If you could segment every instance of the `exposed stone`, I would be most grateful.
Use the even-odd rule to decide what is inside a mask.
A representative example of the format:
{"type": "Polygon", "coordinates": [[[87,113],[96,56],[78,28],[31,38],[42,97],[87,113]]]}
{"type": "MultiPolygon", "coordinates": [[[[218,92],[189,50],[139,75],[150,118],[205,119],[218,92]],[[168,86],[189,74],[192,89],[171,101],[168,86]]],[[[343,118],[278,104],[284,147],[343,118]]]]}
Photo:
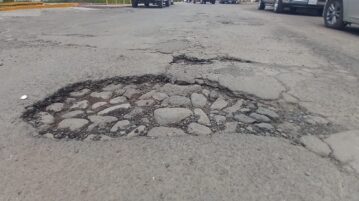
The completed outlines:
{"type": "Polygon", "coordinates": [[[95,110],[108,104],[106,103],[108,102],[97,102],[93,104],[91,108],[94,110],[95,110]]]}
{"type": "Polygon", "coordinates": [[[150,99],[151,100],[140,100],[136,102],[136,105],[140,107],[149,106],[151,106],[155,103],[154,100],[150,99]]]}
{"type": "Polygon", "coordinates": [[[47,134],[42,135],[43,137],[51,139],[54,139],[54,135],[51,133],[45,133],[47,134]]]}
{"type": "Polygon", "coordinates": [[[125,110],[130,108],[132,106],[128,103],[126,103],[124,104],[118,105],[107,108],[99,112],[98,111],[98,115],[105,115],[115,111],[121,110],[125,110]]]}
{"type": "Polygon", "coordinates": [[[269,131],[273,131],[274,129],[274,128],[271,124],[265,123],[257,123],[259,124],[255,124],[255,126],[261,129],[263,129],[269,131]]]}
{"type": "Polygon", "coordinates": [[[326,119],[325,118],[318,116],[314,116],[308,115],[304,117],[305,121],[310,124],[312,125],[321,124],[329,124],[330,122],[326,119]]]}
{"type": "Polygon", "coordinates": [[[318,138],[318,137],[311,135],[307,136],[303,136],[300,138],[300,142],[309,150],[321,156],[328,157],[331,151],[328,145],[318,138]]]}
{"type": "Polygon", "coordinates": [[[114,91],[120,89],[122,89],[123,85],[124,84],[111,84],[107,86],[102,89],[104,91],[114,91]]]}
{"type": "Polygon", "coordinates": [[[37,115],[38,117],[38,121],[43,124],[50,125],[48,124],[53,124],[55,122],[55,118],[50,114],[46,112],[41,112],[37,115]]]}
{"type": "Polygon", "coordinates": [[[198,108],[194,109],[194,114],[198,116],[199,116],[199,118],[197,122],[204,125],[210,126],[211,124],[209,119],[207,115],[202,109],[198,108]]]}
{"type": "Polygon", "coordinates": [[[89,95],[94,98],[105,99],[105,100],[110,99],[113,93],[109,91],[106,91],[102,92],[93,92],[89,95]]]}
{"type": "Polygon", "coordinates": [[[81,110],[76,110],[74,111],[68,112],[62,115],[62,118],[71,118],[78,117],[84,114],[85,112],[81,110]]]}
{"type": "Polygon", "coordinates": [[[92,131],[93,129],[97,127],[98,128],[102,128],[102,129],[107,127],[112,123],[118,120],[116,117],[110,116],[103,116],[93,115],[95,116],[90,116],[88,117],[91,122],[93,122],[93,124],[92,124],[88,127],[88,131],[92,131]]]}
{"type": "Polygon", "coordinates": [[[177,95],[186,96],[195,92],[200,92],[202,91],[202,87],[199,85],[180,85],[170,84],[168,83],[164,85],[158,90],[161,92],[165,93],[170,96],[177,95]]]}
{"type": "Polygon", "coordinates": [[[191,103],[190,99],[184,96],[172,96],[168,98],[164,99],[161,105],[164,106],[169,106],[167,105],[174,106],[186,106],[186,107],[191,105],[191,103]]]}
{"type": "Polygon", "coordinates": [[[267,116],[255,113],[251,113],[249,116],[255,119],[260,122],[269,122],[271,121],[267,116]]]}
{"type": "Polygon", "coordinates": [[[118,89],[114,91],[114,94],[117,96],[122,96],[126,91],[126,89],[118,89]]]}
{"type": "Polygon", "coordinates": [[[125,90],[127,91],[122,95],[128,98],[129,99],[130,99],[134,96],[141,93],[140,92],[140,91],[136,89],[132,88],[129,88],[125,90]]]}
{"type": "Polygon", "coordinates": [[[243,123],[250,124],[256,122],[256,120],[244,114],[238,114],[234,116],[234,119],[238,121],[243,123]]]}
{"type": "Polygon", "coordinates": [[[138,116],[142,115],[144,111],[142,108],[138,107],[135,108],[129,113],[125,115],[124,116],[125,119],[131,119],[138,116]]]}
{"type": "Polygon", "coordinates": [[[161,101],[169,97],[166,93],[157,92],[153,94],[152,98],[156,100],[161,101]]]}
{"type": "Polygon", "coordinates": [[[137,85],[133,84],[130,84],[125,86],[122,88],[127,90],[128,89],[137,89],[138,88],[137,85]]]}
{"type": "Polygon", "coordinates": [[[239,111],[243,113],[247,113],[251,112],[251,109],[247,108],[241,108],[239,111]]]}
{"type": "Polygon", "coordinates": [[[226,117],[221,115],[215,115],[214,118],[217,124],[217,125],[221,125],[225,123],[226,121],[226,117]]]}
{"type": "Polygon", "coordinates": [[[82,90],[74,92],[72,92],[71,91],[70,96],[75,97],[82,97],[88,94],[89,92],[90,94],[90,90],[88,89],[82,89],[82,90]]]}
{"type": "Polygon", "coordinates": [[[149,124],[150,122],[148,118],[143,118],[142,117],[141,122],[145,124],[149,124]]]}
{"type": "Polygon", "coordinates": [[[177,128],[167,127],[154,127],[148,132],[147,136],[152,137],[175,137],[188,135],[182,130],[177,128]]]}
{"type": "Polygon", "coordinates": [[[238,100],[236,103],[231,106],[224,109],[223,111],[231,115],[232,117],[233,113],[234,113],[240,110],[243,104],[243,100],[238,100]]]}
{"type": "Polygon", "coordinates": [[[206,89],[203,89],[202,91],[202,95],[203,93],[207,98],[210,94],[210,91],[206,89]]]}
{"type": "Polygon", "coordinates": [[[76,99],[74,98],[66,98],[65,103],[70,104],[76,101],[76,99]]]}
{"type": "Polygon", "coordinates": [[[198,135],[210,135],[212,133],[211,129],[203,125],[196,123],[190,123],[188,126],[188,133],[198,135]]]}
{"type": "Polygon", "coordinates": [[[46,111],[55,112],[59,112],[63,110],[64,108],[64,104],[62,103],[54,103],[46,107],[46,111]]]}
{"type": "Polygon", "coordinates": [[[73,118],[68,118],[70,119],[65,119],[60,122],[58,126],[59,129],[69,129],[71,131],[78,131],[85,127],[89,122],[89,121],[85,119],[73,118]]]}
{"type": "Polygon", "coordinates": [[[338,133],[331,135],[326,139],[324,141],[331,147],[332,151],[332,156],[344,165],[351,167],[357,173],[359,173],[359,130],[353,130],[349,131],[338,133]]]}
{"type": "Polygon", "coordinates": [[[146,126],[142,125],[138,127],[130,132],[127,136],[128,137],[134,137],[144,135],[146,131],[146,126]]]}
{"type": "Polygon", "coordinates": [[[110,104],[118,104],[127,102],[127,98],[123,96],[119,96],[119,97],[114,98],[110,100],[110,104]]]}
{"type": "Polygon", "coordinates": [[[225,128],[224,132],[227,133],[235,133],[237,128],[238,124],[237,122],[228,122],[225,124],[225,128]]]}
{"type": "Polygon", "coordinates": [[[193,107],[197,107],[201,108],[205,106],[207,103],[207,99],[204,95],[196,93],[193,93],[191,96],[191,100],[193,107]]]}
{"type": "Polygon", "coordinates": [[[89,101],[87,100],[82,100],[84,101],[80,101],[73,104],[70,109],[86,109],[89,105],[89,101]]]}
{"type": "Polygon", "coordinates": [[[209,95],[210,102],[211,101],[213,101],[218,99],[219,97],[219,95],[217,91],[213,90],[212,89],[209,95]]]}
{"type": "Polygon", "coordinates": [[[122,121],[118,121],[111,129],[110,132],[116,132],[121,129],[122,130],[128,128],[130,126],[130,122],[127,120],[120,120],[122,121]]]}
{"type": "Polygon", "coordinates": [[[137,99],[142,100],[153,98],[152,97],[156,92],[156,90],[151,90],[153,91],[150,91],[142,95],[137,99]]]}
{"type": "Polygon", "coordinates": [[[221,98],[219,98],[211,105],[211,109],[214,110],[220,110],[224,108],[228,105],[228,102],[221,98]]]}
{"type": "Polygon", "coordinates": [[[275,112],[269,109],[262,107],[260,107],[257,109],[257,113],[265,115],[274,119],[278,119],[279,117],[279,115],[275,112]]]}
{"type": "Polygon", "coordinates": [[[184,108],[159,108],[154,111],[154,117],[157,123],[161,125],[166,125],[174,123],[177,123],[190,116],[193,114],[191,110],[184,108]]]}

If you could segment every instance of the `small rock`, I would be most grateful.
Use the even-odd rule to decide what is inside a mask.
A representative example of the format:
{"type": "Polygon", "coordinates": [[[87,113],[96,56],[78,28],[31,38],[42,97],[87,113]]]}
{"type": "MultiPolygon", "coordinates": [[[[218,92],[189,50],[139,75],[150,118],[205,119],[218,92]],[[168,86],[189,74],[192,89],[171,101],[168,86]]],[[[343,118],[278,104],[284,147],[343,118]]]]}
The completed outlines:
{"type": "Polygon", "coordinates": [[[120,129],[122,130],[128,128],[130,126],[130,122],[127,120],[120,120],[122,121],[119,121],[111,128],[110,132],[116,132],[120,129]]]}
{"type": "Polygon", "coordinates": [[[146,126],[142,125],[138,127],[130,132],[127,136],[128,137],[134,137],[142,135],[144,135],[146,130],[146,126]]]}
{"type": "Polygon", "coordinates": [[[214,110],[220,110],[224,108],[228,105],[228,102],[221,98],[219,98],[211,105],[211,109],[214,110]]]}
{"type": "Polygon", "coordinates": [[[143,118],[142,117],[141,122],[145,124],[149,124],[150,122],[148,118],[143,118]]]}
{"type": "Polygon", "coordinates": [[[107,105],[107,102],[97,102],[93,104],[91,108],[94,110],[95,110],[103,106],[107,105]]]}
{"type": "Polygon", "coordinates": [[[42,135],[43,137],[51,139],[54,139],[54,135],[51,133],[45,133],[47,134],[42,135]]]}
{"type": "Polygon", "coordinates": [[[300,138],[300,142],[309,150],[321,156],[325,157],[329,156],[329,155],[331,151],[328,145],[315,136],[309,135],[307,136],[303,136],[300,138]]]}
{"type": "Polygon", "coordinates": [[[90,95],[91,97],[96,98],[103,99],[105,100],[110,99],[113,93],[109,91],[106,91],[102,92],[92,92],[90,95]]]}
{"type": "Polygon", "coordinates": [[[195,109],[194,110],[194,114],[198,116],[199,116],[199,118],[197,122],[204,125],[210,126],[211,124],[209,119],[205,112],[201,109],[197,108],[195,109]]]}
{"type": "Polygon", "coordinates": [[[240,110],[243,104],[243,100],[238,100],[235,104],[231,106],[224,109],[223,111],[231,115],[232,115],[236,112],[240,110]]]}
{"type": "Polygon", "coordinates": [[[123,85],[121,84],[111,84],[107,86],[102,89],[104,91],[115,91],[119,89],[122,89],[123,85]]]}
{"type": "Polygon", "coordinates": [[[191,96],[191,101],[193,106],[196,107],[200,108],[204,107],[207,103],[207,99],[204,95],[196,93],[193,93],[191,96]]]}
{"type": "Polygon", "coordinates": [[[157,123],[161,125],[166,125],[170,124],[177,123],[190,116],[193,114],[191,110],[184,108],[159,108],[154,111],[154,117],[157,123]]]}
{"type": "Polygon", "coordinates": [[[125,115],[124,116],[125,119],[131,119],[138,116],[142,115],[144,111],[142,108],[138,107],[135,108],[129,113],[125,115]]]}
{"type": "Polygon", "coordinates": [[[251,109],[247,108],[241,108],[239,111],[242,113],[247,113],[251,112],[251,109]]]}
{"type": "Polygon", "coordinates": [[[98,115],[105,115],[118,110],[125,110],[130,108],[132,106],[128,103],[123,104],[119,105],[118,105],[107,108],[99,112],[98,111],[98,115]]]}
{"type": "Polygon", "coordinates": [[[164,106],[169,106],[167,105],[174,106],[183,106],[187,107],[191,105],[191,103],[190,99],[184,96],[180,96],[174,95],[176,96],[172,96],[164,100],[163,101],[161,105],[164,106]]]}
{"type": "Polygon", "coordinates": [[[255,124],[255,126],[261,129],[263,129],[269,131],[273,131],[275,129],[271,124],[265,123],[257,123],[259,124],[255,124]]]}
{"type": "Polygon", "coordinates": [[[80,110],[76,110],[74,111],[68,112],[62,115],[62,118],[72,118],[77,117],[84,114],[84,111],[80,110]]]}
{"type": "Polygon", "coordinates": [[[41,112],[37,115],[40,123],[48,125],[53,124],[55,122],[55,118],[50,114],[46,112],[41,112]]]}
{"type": "Polygon", "coordinates": [[[89,92],[90,94],[90,90],[85,88],[86,89],[79,90],[81,91],[71,92],[70,95],[72,97],[82,97],[88,94],[89,92]]]}
{"type": "Polygon", "coordinates": [[[73,104],[70,109],[86,109],[89,105],[89,101],[85,100],[81,101],[78,102],[73,104]]]}
{"type": "Polygon", "coordinates": [[[152,98],[156,100],[161,101],[169,97],[167,94],[159,92],[155,92],[157,93],[153,94],[152,98]]]}
{"type": "Polygon", "coordinates": [[[167,127],[154,127],[148,132],[147,136],[152,137],[175,137],[188,135],[182,130],[177,128],[167,127]]]}
{"type": "Polygon", "coordinates": [[[130,99],[135,95],[140,94],[140,91],[136,89],[132,88],[129,88],[125,90],[127,91],[122,95],[128,98],[129,99],[130,99]]]}
{"type": "Polygon", "coordinates": [[[46,107],[46,111],[55,112],[59,112],[63,110],[64,108],[64,104],[62,103],[54,103],[46,107]]]}
{"type": "Polygon", "coordinates": [[[275,112],[269,109],[261,107],[260,106],[257,110],[257,113],[265,115],[274,119],[278,119],[279,117],[279,115],[275,112]]]}
{"type": "Polygon", "coordinates": [[[256,120],[244,114],[238,114],[234,116],[234,119],[238,121],[243,123],[250,124],[256,122],[256,120]]]}
{"type": "Polygon", "coordinates": [[[114,91],[114,94],[118,96],[122,96],[126,91],[126,89],[118,89],[114,91]]]}
{"type": "Polygon", "coordinates": [[[218,99],[219,97],[219,95],[217,91],[213,90],[212,90],[209,95],[210,102],[211,101],[213,101],[218,99]]]}
{"type": "Polygon", "coordinates": [[[65,103],[69,104],[74,102],[77,100],[74,98],[66,98],[65,103]]]}
{"type": "Polygon", "coordinates": [[[84,127],[89,123],[89,121],[85,119],[73,118],[68,118],[70,119],[65,119],[60,122],[58,126],[59,129],[69,129],[71,131],[78,131],[82,129],[84,127]]]}
{"type": "Polygon", "coordinates": [[[304,117],[305,121],[310,124],[312,125],[321,124],[325,125],[331,123],[326,119],[325,118],[318,116],[314,116],[308,115],[304,117]]]}
{"type": "Polygon", "coordinates": [[[210,135],[212,133],[211,129],[203,125],[196,123],[190,123],[188,126],[188,133],[198,135],[210,135]]]}
{"type": "Polygon", "coordinates": [[[199,85],[185,85],[187,86],[171,84],[168,83],[164,85],[159,89],[159,91],[167,94],[170,96],[177,95],[186,96],[195,92],[200,92],[202,91],[202,87],[199,85]]]}
{"type": "Polygon", "coordinates": [[[195,83],[197,83],[201,85],[204,84],[204,80],[200,79],[195,79],[195,83]]]}
{"type": "Polygon", "coordinates": [[[92,124],[88,127],[88,131],[92,131],[95,127],[103,129],[109,126],[109,124],[110,124],[118,120],[116,117],[110,116],[104,116],[92,115],[94,116],[89,116],[88,119],[94,124],[92,124]]]}
{"type": "Polygon", "coordinates": [[[207,98],[210,94],[210,91],[206,89],[203,89],[202,91],[202,95],[203,93],[207,98]]]}
{"type": "Polygon", "coordinates": [[[142,100],[153,98],[152,97],[156,92],[157,91],[154,90],[150,91],[142,95],[137,99],[142,100]]]}
{"type": "Polygon", "coordinates": [[[87,110],[86,113],[89,114],[93,114],[96,113],[92,110],[87,110]]]}
{"type": "Polygon", "coordinates": [[[129,84],[131,85],[128,85],[122,88],[125,89],[127,90],[128,89],[137,89],[138,88],[137,85],[133,84],[129,84]]]}
{"type": "Polygon", "coordinates": [[[221,125],[225,123],[226,121],[226,117],[221,115],[215,115],[214,118],[217,124],[217,125],[221,125]]]}
{"type": "Polygon", "coordinates": [[[237,129],[238,123],[236,122],[228,122],[225,124],[225,128],[224,132],[227,133],[235,133],[237,129]]]}
{"type": "Polygon", "coordinates": [[[123,96],[119,96],[119,97],[114,98],[110,100],[110,104],[116,104],[123,103],[127,102],[127,98],[123,96]]]}
{"type": "Polygon", "coordinates": [[[152,99],[148,100],[140,100],[136,102],[136,105],[140,107],[149,106],[151,106],[155,103],[154,100],[150,100],[152,99]]]}
{"type": "Polygon", "coordinates": [[[271,121],[267,116],[255,113],[251,113],[250,116],[251,117],[259,121],[260,122],[269,122],[271,121]]]}

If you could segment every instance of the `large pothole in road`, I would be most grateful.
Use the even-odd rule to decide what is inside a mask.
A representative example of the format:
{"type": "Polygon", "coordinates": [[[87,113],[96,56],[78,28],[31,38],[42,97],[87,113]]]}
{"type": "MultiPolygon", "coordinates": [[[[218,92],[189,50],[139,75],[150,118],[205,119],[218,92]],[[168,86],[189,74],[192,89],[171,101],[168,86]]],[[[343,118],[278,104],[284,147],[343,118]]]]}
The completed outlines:
{"type": "Polygon", "coordinates": [[[196,136],[203,135],[214,135],[222,132],[284,137],[294,140],[305,134],[323,135],[331,132],[335,128],[325,118],[311,114],[299,106],[278,101],[262,100],[252,96],[234,94],[230,91],[206,80],[198,80],[197,84],[179,83],[173,83],[165,76],[143,76],[141,77],[119,77],[96,81],[89,81],[78,83],[65,87],[49,97],[27,108],[22,118],[38,129],[40,136],[59,139],[96,140],[106,140],[121,137],[159,137],[166,136],[170,137],[192,135],[196,136]]]}

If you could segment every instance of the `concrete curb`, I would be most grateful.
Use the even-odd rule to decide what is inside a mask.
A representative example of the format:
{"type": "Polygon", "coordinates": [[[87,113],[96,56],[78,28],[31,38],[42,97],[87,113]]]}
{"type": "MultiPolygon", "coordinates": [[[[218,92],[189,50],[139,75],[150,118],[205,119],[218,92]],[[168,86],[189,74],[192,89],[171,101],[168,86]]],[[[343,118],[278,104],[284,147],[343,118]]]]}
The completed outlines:
{"type": "Polygon", "coordinates": [[[8,3],[0,4],[0,11],[10,11],[28,9],[35,9],[52,8],[60,8],[75,7],[79,6],[79,3],[32,3],[28,2],[30,3],[8,3]]]}

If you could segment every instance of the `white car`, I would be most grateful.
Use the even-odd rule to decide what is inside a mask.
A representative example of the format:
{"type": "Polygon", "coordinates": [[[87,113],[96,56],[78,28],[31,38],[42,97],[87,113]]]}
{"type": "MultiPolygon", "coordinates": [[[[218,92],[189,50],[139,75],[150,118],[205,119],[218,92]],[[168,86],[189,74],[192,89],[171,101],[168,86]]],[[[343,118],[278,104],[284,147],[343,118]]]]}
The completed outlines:
{"type": "Polygon", "coordinates": [[[346,25],[351,24],[359,24],[359,0],[327,0],[324,11],[324,22],[326,26],[332,28],[341,29],[345,27],[346,25]]]}

